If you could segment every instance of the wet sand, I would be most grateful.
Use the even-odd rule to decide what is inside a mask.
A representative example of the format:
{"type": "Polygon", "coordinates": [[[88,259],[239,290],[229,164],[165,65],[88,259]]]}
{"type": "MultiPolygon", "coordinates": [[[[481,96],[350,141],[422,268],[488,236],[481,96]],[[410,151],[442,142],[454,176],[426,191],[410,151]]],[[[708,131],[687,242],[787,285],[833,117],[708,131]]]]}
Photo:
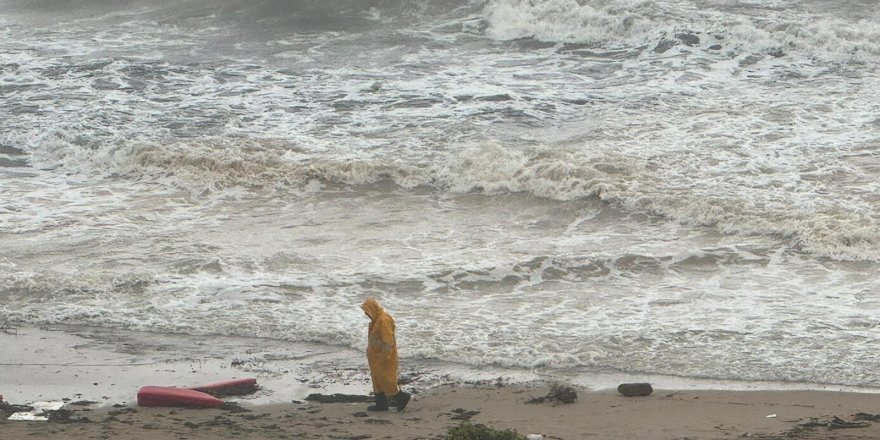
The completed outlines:
{"type": "Polygon", "coordinates": [[[0,334],[0,392],[8,403],[23,404],[33,400],[66,400],[61,421],[31,422],[0,420],[0,439],[230,439],[439,439],[452,427],[465,422],[484,424],[497,429],[514,429],[523,434],[540,434],[546,439],[746,439],[880,439],[880,394],[865,392],[775,390],[674,390],[656,382],[654,393],[646,397],[624,397],[612,389],[592,389],[575,385],[578,399],[567,405],[554,400],[533,405],[527,401],[547,395],[550,383],[541,379],[523,383],[500,376],[495,379],[460,380],[441,371],[411,372],[404,377],[405,389],[415,394],[405,412],[367,412],[365,403],[318,403],[304,400],[309,393],[335,393],[362,394],[368,390],[366,370],[359,353],[328,351],[327,347],[302,345],[295,349],[308,362],[279,358],[287,349],[269,341],[252,341],[248,349],[228,340],[205,351],[216,354],[202,357],[198,348],[188,354],[201,356],[199,361],[180,357],[179,348],[161,350],[174,345],[167,339],[151,347],[125,346],[132,341],[123,334],[115,341],[104,336],[97,342],[69,329],[62,330],[18,329],[17,334],[0,334]],[[257,377],[263,389],[253,395],[224,399],[235,404],[223,409],[142,408],[135,403],[138,385],[186,385],[244,376],[257,377]],[[48,365],[14,366],[15,362],[48,365]]]}
{"type": "Polygon", "coordinates": [[[540,386],[502,386],[484,385],[443,386],[425,391],[416,396],[404,412],[365,412],[366,404],[293,402],[286,404],[246,405],[239,409],[200,409],[144,408],[133,406],[91,408],[71,405],[74,418],[85,417],[88,421],[68,422],[0,422],[0,439],[99,439],[118,438],[151,440],[236,438],[241,439],[432,439],[441,438],[449,428],[463,422],[480,423],[498,429],[514,429],[523,434],[541,434],[547,439],[719,439],[742,438],[769,439],[880,439],[880,423],[868,421],[855,426],[833,425],[835,415],[846,421],[871,418],[857,413],[880,414],[880,400],[876,395],[820,392],[749,392],[656,390],[652,396],[627,398],[612,392],[590,392],[579,389],[577,402],[567,404],[528,404],[527,400],[547,393],[547,388],[540,386]]]}

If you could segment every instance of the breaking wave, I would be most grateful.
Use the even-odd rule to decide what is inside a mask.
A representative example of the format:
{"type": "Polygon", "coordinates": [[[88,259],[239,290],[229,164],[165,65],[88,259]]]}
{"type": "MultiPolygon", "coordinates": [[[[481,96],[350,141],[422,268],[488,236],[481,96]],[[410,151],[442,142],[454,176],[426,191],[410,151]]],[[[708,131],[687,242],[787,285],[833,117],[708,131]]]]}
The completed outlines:
{"type": "Polygon", "coordinates": [[[201,139],[160,144],[137,143],[105,151],[93,151],[89,154],[63,154],[54,148],[51,153],[62,156],[67,169],[78,163],[110,178],[119,178],[139,182],[145,179],[197,194],[208,194],[235,187],[261,191],[314,191],[328,185],[367,185],[388,182],[405,189],[424,187],[454,193],[479,192],[489,196],[501,193],[520,193],[560,201],[596,198],[631,212],[658,216],[684,224],[714,227],[726,234],[767,235],[788,239],[795,250],[846,260],[875,260],[879,258],[880,230],[877,220],[878,213],[836,194],[815,193],[811,186],[791,189],[772,187],[741,188],[738,180],[718,180],[711,189],[700,183],[706,176],[688,174],[687,170],[667,169],[647,159],[612,153],[560,147],[554,148],[540,146],[516,149],[492,142],[429,158],[335,156],[324,154],[317,157],[284,141],[256,140],[201,139]],[[804,196],[812,201],[803,205],[804,196]]]}
{"type": "Polygon", "coordinates": [[[783,7],[766,2],[749,3],[750,8],[704,8],[691,3],[638,0],[553,0],[536,2],[531,0],[493,0],[486,5],[484,12],[488,24],[487,34],[495,38],[505,40],[532,38],[543,41],[567,43],[580,43],[616,49],[643,46],[659,51],[671,45],[707,47],[717,45],[732,54],[747,53],[772,53],[799,52],[805,55],[838,62],[875,60],[880,54],[880,32],[871,16],[855,20],[805,11],[791,12],[802,8],[794,4],[783,7]]]}
{"type": "Polygon", "coordinates": [[[210,31],[227,37],[246,38],[285,35],[292,29],[302,32],[326,31],[357,32],[373,29],[398,29],[418,23],[419,27],[447,32],[455,29],[467,33],[482,33],[499,40],[533,39],[548,42],[585,44],[611,49],[640,48],[662,48],[671,45],[707,47],[717,45],[733,56],[741,54],[798,52],[807,56],[835,62],[864,62],[876,60],[880,53],[880,31],[875,24],[880,13],[869,4],[852,6],[862,11],[857,14],[792,0],[766,0],[743,2],[691,2],[649,0],[453,0],[437,1],[337,0],[325,1],[303,0],[292,1],[270,0],[243,2],[237,0],[174,2],[127,2],[123,5],[112,5],[93,0],[81,0],[73,2],[2,0],[1,4],[11,11],[39,12],[52,19],[68,14],[97,17],[103,20],[117,20],[127,17],[198,30],[196,24],[209,20],[212,25],[210,31]]]}
{"type": "Polygon", "coordinates": [[[631,211],[658,215],[684,224],[714,226],[726,234],[773,235],[791,239],[797,249],[830,257],[856,260],[880,258],[876,249],[880,243],[880,228],[870,212],[843,207],[844,200],[830,200],[810,206],[801,206],[784,192],[774,191],[763,194],[723,193],[727,188],[714,188],[712,197],[692,182],[666,182],[646,161],[617,154],[592,154],[581,151],[538,147],[520,150],[506,148],[496,143],[487,143],[432,161],[410,162],[392,159],[308,158],[276,144],[274,149],[252,149],[246,144],[231,148],[210,143],[194,146],[188,143],[185,148],[170,149],[147,147],[135,149],[128,172],[166,173],[171,168],[178,177],[186,176],[186,185],[196,183],[198,189],[219,188],[231,185],[261,188],[300,186],[314,180],[330,184],[365,185],[389,181],[402,188],[425,186],[455,193],[480,192],[487,194],[502,193],[527,193],[537,197],[566,201],[595,197],[631,211]]]}

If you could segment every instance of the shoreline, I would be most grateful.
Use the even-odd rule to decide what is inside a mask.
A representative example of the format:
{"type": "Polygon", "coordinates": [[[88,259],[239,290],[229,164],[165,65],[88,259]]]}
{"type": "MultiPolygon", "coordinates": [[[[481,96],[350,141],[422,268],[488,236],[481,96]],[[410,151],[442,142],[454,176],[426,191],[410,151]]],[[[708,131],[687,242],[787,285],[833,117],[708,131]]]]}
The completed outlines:
{"type": "Polygon", "coordinates": [[[722,381],[610,374],[587,377],[552,377],[531,371],[496,368],[477,369],[434,362],[414,362],[402,358],[401,384],[414,397],[405,412],[365,413],[366,404],[304,402],[307,394],[366,394],[370,387],[366,360],[359,351],[313,344],[231,337],[166,335],[84,327],[19,327],[15,333],[0,332],[0,394],[9,404],[26,404],[36,401],[64,401],[69,416],[84,423],[0,421],[0,438],[125,438],[151,440],[174,438],[318,438],[351,439],[396,438],[441,438],[449,428],[465,421],[556,439],[596,438],[609,439],[711,439],[747,437],[763,439],[804,438],[868,439],[880,437],[880,390],[823,385],[722,381]],[[137,388],[147,385],[188,386],[241,377],[255,377],[262,389],[248,396],[224,398],[238,405],[225,409],[141,408],[136,403],[137,388]],[[527,404],[528,400],[546,395],[552,382],[570,384],[579,394],[575,403],[527,404]],[[648,397],[622,397],[615,389],[620,382],[651,382],[656,390],[648,397]],[[865,426],[829,428],[833,417],[865,426]],[[877,419],[857,421],[860,412],[877,419]]]}
{"type": "MultiPolygon", "coordinates": [[[[369,373],[365,356],[360,350],[322,344],[212,335],[202,336],[165,334],[84,326],[55,325],[51,326],[24,326],[0,332],[0,354],[0,395],[17,402],[69,399],[84,399],[112,404],[133,402],[138,388],[148,385],[188,386],[241,377],[256,377],[263,390],[242,399],[242,403],[259,404],[283,403],[303,398],[310,393],[362,394],[370,391],[369,373]]],[[[559,382],[594,391],[614,390],[620,383],[647,382],[664,389],[734,391],[817,391],[880,394],[880,388],[828,384],[710,379],[643,374],[565,370],[544,371],[493,366],[474,367],[432,360],[415,360],[401,357],[401,384],[424,389],[450,384],[500,380],[505,384],[522,385],[559,382]]]]}

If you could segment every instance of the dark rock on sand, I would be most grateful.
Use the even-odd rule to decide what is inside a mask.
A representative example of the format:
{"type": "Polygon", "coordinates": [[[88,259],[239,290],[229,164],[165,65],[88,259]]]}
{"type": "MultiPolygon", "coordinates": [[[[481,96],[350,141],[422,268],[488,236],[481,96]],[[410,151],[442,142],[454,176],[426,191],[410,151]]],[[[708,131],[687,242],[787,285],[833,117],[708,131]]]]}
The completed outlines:
{"type": "Polygon", "coordinates": [[[653,390],[651,384],[647,383],[626,383],[618,386],[618,392],[623,395],[628,397],[645,396],[652,394],[653,390]]]}
{"type": "Polygon", "coordinates": [[[718,44],[710,46],[709,46],[708,50],[718,50],[722,49],[722,46],[718,44]]]}

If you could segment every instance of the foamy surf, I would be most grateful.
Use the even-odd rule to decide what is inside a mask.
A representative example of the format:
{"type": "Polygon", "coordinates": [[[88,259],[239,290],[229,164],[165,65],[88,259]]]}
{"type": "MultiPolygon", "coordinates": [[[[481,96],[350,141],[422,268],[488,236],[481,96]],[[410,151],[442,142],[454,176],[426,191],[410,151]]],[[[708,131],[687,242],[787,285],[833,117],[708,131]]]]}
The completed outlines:
{"type": "Polygon", "coordinates": [[[483,12],[488,23],[487,35],[504,40],[527,38],[564,43],[582,43],[599,48],[648,48],[660,54],[673,47],[717,51],[731,57],[752,53],[769,54],[795,53],[834,62],[860,62],[875,61],[880,53],[880,36],[872,21],[877,12],[868,12],[856,20],[813,12],[815,7],[795,1],[775,2],[761,1],[744,5],[740,2],[715,4],[716,8],[704,8],[688,2],[634,1],[590,1],[558,0],[539,2],[519,0],[496,0],[487,3],[483,12]]]}
{"type": "Polygon", "coordinates": [[[429,4],[340,1],[302,4],[295,12],[280,0],[245,6],[234,1],[105,5],[87,1],[64,5],[6,2],[0,32],[0,247],[0,320],[34,324],[81,324],[192,335],[214,334],[321,343],[363,349],[362,318],[356,307],[365,295],[379,296],[398,318],[401,345],[410,359],[442,359],[481,368],[491,365],[569,374],[603,371],[741,380],[771,380],[875,386],[876,362],[859,355],[872,346],[878,253],[877,137],[876,13],[871,5],[784,1],[708,2],[647,1],[437,2],[429,4]]]}

